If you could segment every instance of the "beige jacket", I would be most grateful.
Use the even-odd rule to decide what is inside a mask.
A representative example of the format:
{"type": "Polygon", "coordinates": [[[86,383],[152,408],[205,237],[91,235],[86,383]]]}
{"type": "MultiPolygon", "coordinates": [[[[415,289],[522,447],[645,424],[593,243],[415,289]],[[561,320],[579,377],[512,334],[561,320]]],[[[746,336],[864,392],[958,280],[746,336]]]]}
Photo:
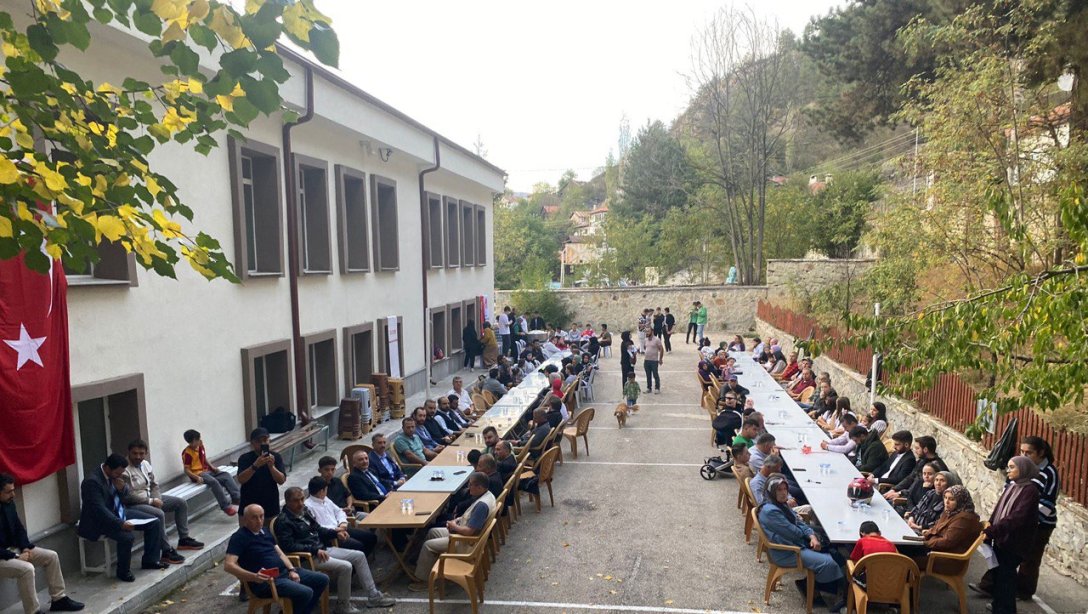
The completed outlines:
{"type": "Polygon", "coordinates": [[[151,464],[145,460],[138,466],[128,465],[122,477],[130,490],[124,500],[125,505],[132,505],[149,504],[150,499],[161,499],[160,489],[154,474],[151,464]]]}

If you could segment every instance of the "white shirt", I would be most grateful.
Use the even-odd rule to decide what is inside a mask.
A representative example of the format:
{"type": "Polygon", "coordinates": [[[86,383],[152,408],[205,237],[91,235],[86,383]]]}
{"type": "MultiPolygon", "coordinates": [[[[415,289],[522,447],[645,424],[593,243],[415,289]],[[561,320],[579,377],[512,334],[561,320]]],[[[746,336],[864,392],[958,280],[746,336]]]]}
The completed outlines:
{"type": "Polygon", "coordinates": [[[498,315],[497,323],[498,321],[498,334],[502,335],[506,335],[510,334],[510,323],[508,315],[506,313],[502,313],[498,315]]]}
{"type": "Polygon", "coordinates": [[[541,348],[545,358],[549,358],[554,355],[559,353],[562,351],[554,344],[549,340],[544,343],[541,348]]]}
{"type": "Polygon", "coordinates": [[[752,353],[752,357],[756,359],[762,354],[764,347],[764,342],[759,342],[761,343],[757,344],[752,353]]]}
{"type": "Polygon", "coordinates": [[[312,512],[319,525],[328,529],[336,529],[343,523],[347,522],[346,514],[334,503],[326,497],[325,499],[319,499],[311,495],[304,501],[304,505],[312,512]]]}
{"type": "Polygon", "coordinates": [[[528,322],[524,316],[519,316],[518,319],[520,327],[523,332],[527,332],[529,329],[528,322]]]}
{"type": "Polygon", "coordinates": [[[458,397],[458,407],[462,412],[468,410],[472,407],[472,400],[469,392],[462,384],[462,389],[460,393],[451,388],[446,394],[446,396],[454,395],[458,397]]]}

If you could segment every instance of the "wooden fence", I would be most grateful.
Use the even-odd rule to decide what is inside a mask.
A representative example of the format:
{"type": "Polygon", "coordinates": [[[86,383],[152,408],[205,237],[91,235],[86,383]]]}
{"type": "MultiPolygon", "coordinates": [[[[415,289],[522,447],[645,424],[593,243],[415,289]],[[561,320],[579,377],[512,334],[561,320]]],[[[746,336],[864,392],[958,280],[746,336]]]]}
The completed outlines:
{"type": "MultiPolygon", "coordinates": [[[[1036,435],[1050,442],[1055,456],[1055,464],[1060,471],[1063,493],[1083,505],[1088,505],[1088,436],[1056,429],[1030,408],[1022,408],[1014,412],[997,417],[994,434],[986,434],[981,443],[989,450],[1013,418],[1019,419],[1018,432],[1019,436],[1036,435]]],[[[954,374],[941,374],[931,387],[913,395],[910,400],[922,410],[961,432],[977,418],[977,397],[975,390],[954,374]]],[[[844,337],[839,330],[819,324],[815,319],[760,300],[757,306],[757,316],[769,324],[799,339],[832,340],[844,337]]],[[[830,343],[823,355],[863,375],[871,369],[872,350],[830,343]]]]}

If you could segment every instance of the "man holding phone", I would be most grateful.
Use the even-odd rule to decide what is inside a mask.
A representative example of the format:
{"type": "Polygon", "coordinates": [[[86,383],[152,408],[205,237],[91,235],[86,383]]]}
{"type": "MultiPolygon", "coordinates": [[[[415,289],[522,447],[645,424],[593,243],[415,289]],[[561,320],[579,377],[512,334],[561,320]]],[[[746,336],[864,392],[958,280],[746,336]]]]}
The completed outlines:
{"type": "Polygon", "coordinates": [[[265,527],[279,512],[279,486],[286,481],[286,471],[281,455],[269,450],[270,433],[266,428],[255,428],[250,435],[250,443],[251,451],[244,453],[238,460],[238,469],[237,480],[241,486],[241,500],[240,505],[244,509],[253,503],[263,507],[265,527]]]}

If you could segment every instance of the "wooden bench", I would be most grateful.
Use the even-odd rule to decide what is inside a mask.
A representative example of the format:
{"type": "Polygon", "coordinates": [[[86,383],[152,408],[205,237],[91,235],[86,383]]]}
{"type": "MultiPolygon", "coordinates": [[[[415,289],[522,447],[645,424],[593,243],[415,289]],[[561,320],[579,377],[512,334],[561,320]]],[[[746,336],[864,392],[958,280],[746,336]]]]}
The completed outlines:
{"type": "Polygon", "coordinates": [[[329,425],[317,422],[312,422],[303,427],[285,434],[271,441],[269,449],[282,455],[287,454],[286,467],[289,472],[293,470],[296,449],[301,445],[317,436],[324,435],[324,450],[328,451],[329,435],[329,425]]]}
{"type": "MultiPolygon", "coordinates": [[[[84,575],[95,573],[107,574],[111,565],[115,564],[116,556],[115,548],[109,539],[103,536],[96,540],[90,540],[77,536],[81,570],[84,575]],[[103,556],[101,565],[92,565],[87,562],[87,543],[96,543],[101,545],[103,550],[103,556]]],[[[163,492],[164,496],[178,497],[187,501],[206,491],[207,485],[192,482],[187,480],[185,483],[163,492]]],[[[237,475],[237,466],[219,466],[218,469],[233,476],[237,475]]],[[[142,536],[143,532],[136,532],[137,539],[142,536]]],[[[174,530],[173,526],[169,526],[168,532],[174,530]]],[[[191,514],[190,519],[196,518],[196,514],[191,514]]],[[[133,551],[137,550],[138,546],[134,544],[133,551]]]]}

